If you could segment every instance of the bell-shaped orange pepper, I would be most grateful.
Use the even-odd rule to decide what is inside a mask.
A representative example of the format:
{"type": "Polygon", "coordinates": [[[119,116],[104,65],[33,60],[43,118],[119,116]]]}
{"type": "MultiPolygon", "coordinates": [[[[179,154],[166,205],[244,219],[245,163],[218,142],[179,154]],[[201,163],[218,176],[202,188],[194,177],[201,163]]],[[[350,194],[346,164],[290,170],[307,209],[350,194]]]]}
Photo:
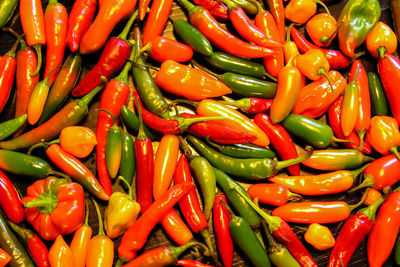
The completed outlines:
{"type": "Polygon", "coordinates": [[[392,54],[396,51],[397,45],[397,40],[396,35],[393,31],[389,26],[382,22],[378,22],[370,32],[367,36],[366,41],[367,48],[371,55],[377,58],[384,58],[386,54],[392,54]]]}
{"type": "Polygon", "coordinates": [[[63,149],[64,150],[69,153],[76,157],[80,158],[84,158],[88,156],[92,151],[94,147],[97,143],[96,135],[90,128],[82,126],[70,126],[65,128],[61,131],[59,139],[60,139],[60,144],[63,149]]]}
{"type": "Polygon", "coordinates": [[[305,23],[316,13],[317,9],[317,3],[321,5],[327,10],[328,10],[326,6],[319,0],[291,0],[285,8],[285,17],[291,21],[299,24],[303,24],[305,23]]]}
{"type": "Polygon", "coordinates": [[[71,249],[70,248],[63,238],[61,234],[59,234],[56,239],[49,251],[49,261],[51,266],[54,267],[66,267],[71,266],[71,265],[74,261],[74,256],[71,249]]]}
{"type": "Polygon", "coordinates": [[[393,117],[385,116],[374,116],[371,120],[371,126],[367,132],[367,140],[375,150],[381,154],[386,155],[390,152],[394,153],[400,160],[400,156],[397,150],[397,146],[400,145],[400,137],[399,126],[397,122],[393,117]]]}
{"type": "Polygon", "coordinates": [[[314,247],[319,250],[326,250],[333,247],[335,244],[335,240],[331,232],[328,227],[315,223],[311,223],[313,224],[310,224],[304,236],[305,240],[314,247]]]}
{"type": "Polygon", "coordinates": [[[330,45],[337,34],[337,29],[338,27],[336,19],[328,13],[321,13],[312,17],[306,24],[306,28],[307,32],[314,43],[316,45],[320,47],[326,47],[330,46],[330,45]]]}

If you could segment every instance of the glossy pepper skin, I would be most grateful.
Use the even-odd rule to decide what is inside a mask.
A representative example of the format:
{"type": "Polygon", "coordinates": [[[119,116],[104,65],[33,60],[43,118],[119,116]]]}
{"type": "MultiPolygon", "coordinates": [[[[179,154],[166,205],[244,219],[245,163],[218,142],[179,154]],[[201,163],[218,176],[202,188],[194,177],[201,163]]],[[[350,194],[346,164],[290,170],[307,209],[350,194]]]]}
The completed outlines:
{"type": "Polygon", "coordinates": [[[70,248],[66,242],[65,241],[61,234],[59,234],[55,240],[49,251],[49,258],[50,266],[59,267],[65,267],[70,266],[71,262],[73,262],[73,254],[70,248]]]}
{"type": "Polygon", "coordinates": [[[254,199],[256,198],[259,202],[267,204],[276,206],[280,206],[286,204],[290,200],[295,198],[297,199],[302,198],[297,195],[290,192],[286,186],[278,183],[258,183],[250,186],[247,190],[250,197],[254,199]]]}
{"type": "Polygon", "coordinates": [[[2,1],[0,5],[0,14],[2,14],[0,21],[0,28],[2,28],[9,20],[12,16],[17,6],[18,2],[19,1],[13,0],[9,1],[2,1]]]}
{"type": "Polygon", "coordinates": [[[63,129],[60,134],[59,138],[59,142],[62,149],[69,153],[78,158],[85,158],[93,151],[94,147],[97,143],[96,138],[94,131],[87,127],[83,126],[70,126],[63,129]]]}
{"type": "Polygon", "coordinates": [[[331,248],[335,245],[335,240],[331,232],[328,227],[318,224],[312,223],[314,224],[309,225],[309,226],[304,236],[304,237],[306,241],[317,249],[322,251],[331,248]]]}
{"type": "Polygon", "coordinates": [[[400,145],[400,136],[399,127],[397,121],[393,117],[385,116],[374,116],[371,120],[371,126],[368,130],[367,135],[367,140],[376,151],[383,155],[387,155],[389,152],[394,153],[397,157],[398,153],[397,150],[397,146],[400,145]]]}
{"type": "Polygon", "coordinates": [[[205,8],[209,11],[212,16],[218,20],[227,20],[228,18],[228,9],[225,5],[225,4],[220,1],[216,0],[195,0],[194,2],[199,5],[205,8]]]}
{"type": "Polygon", "coordinates": [[[390,27],[384,23],[379,21],[367,36],[366,41],[367,48],[371,55],[372,55],[376,58],[380,57],[383,58],[387,54],[392,54],[396,51],[397,45],[397,40],[396,35],[390,27]]]}
{"type": "Polygon", "coordinates": [[[27,188],[27,196],[21,200],[25,207],[26,220],[31,223],[34,228],[44,240],[54,240],[60,234],[68,234],[73,232],[83,223],[84,217],[84,192],[82,188],[79,184],[73,182],[69,182],[65,179],[60,179],[53,177],[48,178],[37,181],[27,188]],[[45,224],[41,223],[46,220],[45,224]]]}
{"type": "MultiPolygon", "coordinates": [[[[345,89],[344,94],[341,113],[341,127],[342,131],[345,136],[349,136],[354,129],[359,113],[359,109],[360,103],[359,98],[360,92],[360,88],[357,84],[354,79],[358,74],[353,75],[353,80],[349,81],[349,82],[345,89]]],[[[358,68],[357,72],[360,70],[358,68]]]]}
{"type": "Polygon", "coordinates": [[[17,41],[10,50],[9,52],[8,52],[0,58],[0,87],[1,91],[0,96],[0,112],[2,111],[10,95],[10,93],[14,83],[14,79],[16,68],[17,62],[15,58],[15,52],[18,45],[19,41],[17,41]]]}
{"type": "Polygon", "coordinates": [[[74,235],[70,244],[70,247],[74,256],[74,267],[85,267],[87,255],[88,247],[90,240],[92,236],[92,229],[89,225],[88,222],[89,214],[89,210],[87,202],[85,202],[86,206],[86,209],[85,220],[81,227],[80,227],[75,231],[74,235]]]}
{"type": "Polygon", "coordinates": [[[225,205],[227,205],[225,196],[222,194],[218,194],[215,198],[213,210],[213,223],[215,231],[216,240],[219,253],[224,266],[232,266],[233,258],[233,243],[232,238],[230,234],[229,228],[230,216],[229,212],[225,205]]]}
{"type": "Polygon", "coordinates": [[[251,144],[235,144],[230,146],[228,145],[220,145],[213,142],[208,139],[207,138],[207,143],[212,146],[219,150],[222,154],[238,158],[274,158],[275,156],[275,152],[265,147],[258,146],[251,144]]]}
{"type": "Polygon", "coordinates": [[[8,137],[17,131],[18,131],[24,126],[27,119],[27,114],[23,114],[18,117],[0,123],[0,140],[6,139],[8,137]]]}
{"type": "Polygon", "coordinates": [[[276,23],[278,29],[278,33],[279,33],[281,43],[285,42],[285,12],[283,2],[282,0],[267,0],[266,2],[269,9],[276,23]]]}
{"type": "Polygon", "coordinates": [[[317,10],[317,3],[320,3],[320,1],[312,0],[291,0],[285,8],[285,17],[291,21],[295,23],[302,24],[306,23],[316,12],[317,10]]]}
{"type": "Polygon", "coordinates": [[[21,204],[19,196],[13,184],[10,179],[6,176],[7,175],[0,170],[0,205],[5,214],[8,218],[8,219],[14,223],[19,223],[23,221],[25,217],[24,210],[21,204]]]}
{"type": "Polygon", "coordinates": [[[341,51],[349,58],[354,58],[355,55],[354,50],[364,42],[368,34],[379,20],[381,13],[379,1],[375,0],[368,0],[360,2],[356,0],[351,0],[346,3],[339,16],[338,20],[338,24],[341,25],[338,31],[339,46],[341,51]]]}
{"type": "Polygon", "coordinates": [[[328,13],[319,13],[311,18],[306,24],[306,28],[307,32],[312,40],[314,44],[320,47],[326,47],[330,46],[330,45],[337,34],[337,29],[338,25],[336,20],[333,16],[328,13]]]}
{"type": "Polygon", "coordinates": [[[368,81],[371,99],[371,104],[372,110],[374,115],[382,116],[386,116],[389,114],[388,107],[388,102],[382,86],[382,84],[379,77],[376,73],[370,72],[368,74],[368,81]]]}
{"type": "Polygon", "coordinates": [[[150,56],[155,60],[159,62],[163,62],[167,60],[172,60],[178,62],[182,62],[189,61],[193,55],[193,51],[191,47],[182,43],[176,41],[176,40],[163,36],[156,36],[151,38],[145,47],[149,47],[150,56]]]}
{"type": "Polygon", "coordinates": [[[148,15],[146,20],[143,32],[143,45],[147,45],[147,44],[153,37],[160,36],[167,22],[170,13],[172,8],[173,0],[156,0],[153,1],[148,15]]]}

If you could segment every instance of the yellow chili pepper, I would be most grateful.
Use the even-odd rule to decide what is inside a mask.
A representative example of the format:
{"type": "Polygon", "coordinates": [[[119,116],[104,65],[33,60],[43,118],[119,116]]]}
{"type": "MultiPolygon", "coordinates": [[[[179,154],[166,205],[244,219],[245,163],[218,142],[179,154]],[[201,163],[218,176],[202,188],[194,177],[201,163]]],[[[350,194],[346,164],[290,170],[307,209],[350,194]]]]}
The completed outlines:
{"type": "Polygon", "coordinates": [[[311,224],[310,224],[308,229],[304,236],[306,241],[317,249],[320,250],[325,250],[331,248],[335,245],[335,240],[331,232],[328,227],[315,223],[311,224]]]}
{"type": "Polygon", "coordinates": [[[63,235],[58,235],[55,241],[49,251],[49,261],[51,266],[54,267],[70,267],[72,262],[74,261],[74,257],[72,251],[68,245],[64,240],[62,236],[63,235]]]}

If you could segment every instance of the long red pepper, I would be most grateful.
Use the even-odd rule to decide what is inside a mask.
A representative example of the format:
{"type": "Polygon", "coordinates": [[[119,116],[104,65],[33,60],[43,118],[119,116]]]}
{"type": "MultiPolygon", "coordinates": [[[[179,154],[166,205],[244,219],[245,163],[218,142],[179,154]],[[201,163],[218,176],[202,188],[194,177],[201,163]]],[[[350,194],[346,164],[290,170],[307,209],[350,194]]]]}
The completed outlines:
{"type": "Polygon", "coordinates": [[[83,35],[89,27],[92,20],[95,14],[97,4],[97,0],[76,0],[73,5],[68,19],[68,28],[66,40],[66,44],[69,48],[71,52],[75,52],[79,49],[79,45],[83,35]]]}
{"type": "MultiPolygon", "coordinates": [[[[290,136],[287,132],[284,127],[279,124],[272,123],[271,119],[267,114],[259,113],[254,118],[254,122],[266,133],[279,156],[282,160],[286,160],[291,159],[299,157],[298,156],[296,149],[292,140],[290,136]]],[[[290,174],[296,176],[300,175],[300,167],[298,163],[287,168],[290,174]]]]}
{"type": "Polygon", "coordinates": [[[281,0],[266,0],[267,5],[271,13],[275,20],[280,38],[280,42],[283,43],[285,42],[285,15],[283,1],[281,0]]]}
{"type": "Polygon", "coordinates": [[[375,224],[373,227],[368,239],[367,246],[368,262],[370,267],[379,267],[383,265],[383,264],[389,256],[395,244],[397,236],[396,233],[398,233],[400,226],[400,192],[398,187],[394,192],[392,192],[384,202],[381,207],[378,213],[375,224]]]}
{"type": "MultiPolygon", "coordinates": [[[[119,75],[119,76],[109,81],[101,97],[99,109],[107,110],[115,116],[120,113],[121,107],[127,103],[130,90],[128,83],[128,73],[132,64],[128,62],[119,75]]],[[[112,118],[105,112],[98,112],[98,118],[96,132],[97,143],[96,148],[96,158],[98,175],[100,183],[108,195],[111,195],[112,191],[112,187],[110,177],[107,168],[105,155],[107,135],[110,127],[112,126],[113,122],[112,118]]]]}
{"type": "Polygon", "coordinates": [[[15,223],[19,223],[23,221],[25,217],[24,210],[22,205],[18,194],[13,184],[9,178],[0,169],[0,205],[5,214],[7,215],[8,219],[15,223]]]}
{"type": "Polygon", "coordinates": [[[227,20],[228,18],[228,9],[221,1],[217,0],[194,0],[195,3],[203,7],[208,10],[213,17],[219,20],[227,20]]]}
{"type": "Polygon", "coordinates": [[[222,194],[218,194],[215,198],[213,209],[213,222],[216,240],[218,249],[222,262],[224,266],[232,266],[233,256],[233,242],[230,233],[229,228],[229,224],[231,217],[229,211],[226,206],[226,197],[222,194]]]}
{"type": "Polygon", "coordinates": [[[0,59],[0,113],[1,113],[9,97],[11,90],[13,86],[16,68],[16,61],[15,57],[16,51],[17,45],[18,47],[19,40],[17,40],[11,49],[4,55],[0,59]]]}
{"type": "Polygon", "coordinates": [[[152,38],[161,34],[164,28],[167,21],[172,8],[173,0],[153,0],[153,2],[150,11],[146,20],[146,23],[143,32],[143,45],[146,45],[152,38]]]}
{"type": "Polygon", "coordinates": [[[337,50],[326,49],[320,48],[311,43],[307,40],[301,34],[296,28],[292,27],[290,32],[293,40],[301,52],[304,53],[312,49],[318,49],[324,52],[325,55],[328,60],[331,69],[342,69],[347,67],[350,66],[351,62],[344,54],[337,50]]]}
{"type": "Polygon", "coordinates": [[[193,188],[193,184],[187,183],[181,183],[173,186],[156,200],[151,205],[133,225],[129,227],[122,237],[121,242],[118,248],[118,255],[124,260],[131,260],[136,256],[136,252],[142,248],[146,242],[148,235],[154,227],[170,210],[173,206],[193,188]]]}
{"type": "MultiPolygon", "coordinates": [[[[360,139],[358,135],[353,130],[349,136],[345,136],[343,132],[340,124],[341,120],[342,107],[344,96],[340,94],[337,99],[331,105],[328,110],[328,122],[332,129],[334,134],[337,138],[346,140],[350,140],[352,142],[341,143],[346,147],[353,149],[360,148],[360,139]]],[[[365,154],[371,154],[372,150],[371,146],[364,140],[361,152],[365,154]]]]}

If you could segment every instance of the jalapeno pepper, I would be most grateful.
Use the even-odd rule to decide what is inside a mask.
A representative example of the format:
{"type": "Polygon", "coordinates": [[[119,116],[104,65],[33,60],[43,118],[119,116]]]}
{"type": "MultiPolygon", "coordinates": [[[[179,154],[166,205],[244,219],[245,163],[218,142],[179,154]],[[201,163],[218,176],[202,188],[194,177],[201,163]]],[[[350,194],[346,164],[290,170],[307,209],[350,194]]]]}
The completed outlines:
{"type": "Polygon", "coordinates": [[[368,75],[369,93],[370,91],[372,109],[375,115],[381,116],[385,116],[388,115],[388,105],[385,93],[381,83],[378,75],[372,72],[369,72],[368,75]]]}
{"type": "Polygon", "coordinates": [[[27,114],[24,114],[17,117],[4,122],[0,123],[0,141],[5,139],[14,133],[22,127],[25,123],[27,119],[27,114]]]}
{"type": "Polygon", "coordinates": [[[219,150],[218,151],[225,155],[230,156],[236,158],[274,158],[275,156],[275,152],[267,148],[250,144],[240,144],[224,145],[220,145],[210,141],[208,137],[206,142],[215,148],[219,150]]]}

